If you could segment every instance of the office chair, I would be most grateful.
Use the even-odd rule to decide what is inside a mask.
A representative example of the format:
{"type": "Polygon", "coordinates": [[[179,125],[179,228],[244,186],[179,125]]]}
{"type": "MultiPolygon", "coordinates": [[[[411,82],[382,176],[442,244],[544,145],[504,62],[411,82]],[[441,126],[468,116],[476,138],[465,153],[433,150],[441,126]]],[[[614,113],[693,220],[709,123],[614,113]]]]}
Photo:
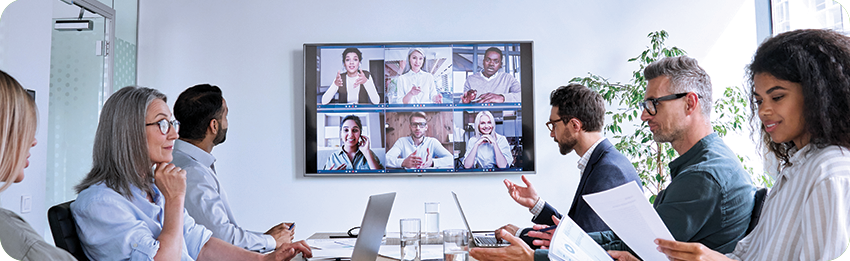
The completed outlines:
{"type": "Polygon", "coordinates": [[[751,216],[750,222],[746,231],[746,234],[749,234],[754,228],[757,224],[760,218],[760,215],[762,211],[763,203],[764,203],[767,191],[767,188],[759,188],[755,193],[754,198],[755,196],[754,207],[751,216]]]}
{"type": "Polygon", "coordinates": [[[75,222],[70,209],[70,205],[74,200],[70,201],[53,206],[48,210],[48,219],[54,240],[56,246],[67,251],[79,261],[87,261],[89,260],[84,253],[78,236],[75,222]]]}

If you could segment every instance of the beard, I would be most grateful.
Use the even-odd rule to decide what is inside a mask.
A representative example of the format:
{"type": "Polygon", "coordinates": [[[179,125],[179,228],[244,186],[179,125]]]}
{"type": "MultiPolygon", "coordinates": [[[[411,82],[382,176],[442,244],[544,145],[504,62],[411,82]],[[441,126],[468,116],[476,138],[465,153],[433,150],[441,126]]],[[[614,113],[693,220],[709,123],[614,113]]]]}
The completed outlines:
{"type": "Polygon", "coordinates": [[[668,142],[670,142],[681,139],[684,135],[685,130],[682,128],[676,128],[674,129],[667,132],[666,133],[661,130],[656,131],[658,132],[653,132],[653,140],[659,143],[668,142]]]}
{"type": "MultiPolygon", "coordinates": [[[[220,128],[220,130],[214,139],[213,142],[214,145],[218,145],[222,143],[226,140],[226,136],[227,128],[222,129],[220,128]]],[[[220,123],[219,126],[220,127],[220,123]]]]}
{"type": "Polygon", "coordinates": [[[573,150],[577,143],[577,139],[573,138],[567,138],[564,142],[558,141],[559,148],[562,155],[566,155],[573,151],[573,150]]]}

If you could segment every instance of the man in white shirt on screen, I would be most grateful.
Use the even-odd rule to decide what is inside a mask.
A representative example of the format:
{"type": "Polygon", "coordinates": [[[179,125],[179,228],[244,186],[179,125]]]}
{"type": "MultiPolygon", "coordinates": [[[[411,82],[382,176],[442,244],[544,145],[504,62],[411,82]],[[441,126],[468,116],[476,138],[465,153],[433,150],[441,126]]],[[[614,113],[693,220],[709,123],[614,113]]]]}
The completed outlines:
{"type": "Polygon", "coordinates": [[[461,103],[488,103],[521,102],[521,85],[511,74],[500,71],[502,66],[502,51],[494,46],[485,51],[483,62],[483,70],[467,77],[464,87],[464,93],[461,99],[461,103]]]}
{"type": "Polygon", "coordinates": [[[293,223],[280,223],[264,233],[249,231],[237,225],[227,199],[226,193],[220,185],[214,163],[217,159],[210,154],[213,147],[225,141],[228,124],[227,118],[228,108],[219,87],[206,84],[201,84],[189,88],[179,95],[174,106],[174,116],[181,124],[179,131],[180,138],[174,142],[173,164],[186,170],[186,191],[185,208],[195,221],[213,232],[213,236],[235,245],[252,251],[265,252],[271,251],[285,243],[290,243],[294,235],[294,228],[290,229],[293,223]]]}
{"type": "Polygon", "coordinates": [[[453,154],[446,149],[437,139],[424,136],[428,128],[427,121],[427,115],[423,112],[412,112],[408,118],[411,135],[399,138],[392,147],[386,154],[387,167],[394,168],[416,169],[437,168],[452,168],[454,159],[453,154]]]}

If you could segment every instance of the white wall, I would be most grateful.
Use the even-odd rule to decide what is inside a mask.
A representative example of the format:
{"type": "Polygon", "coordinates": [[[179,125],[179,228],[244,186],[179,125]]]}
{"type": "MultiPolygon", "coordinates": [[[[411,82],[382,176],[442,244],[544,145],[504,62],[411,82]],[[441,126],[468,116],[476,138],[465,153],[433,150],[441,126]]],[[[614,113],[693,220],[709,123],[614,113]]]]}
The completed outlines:
{"type": "Polygon", "coordinates": [[[25,179],[20,183],[14,184],[0,194],[0,206],[18,213],[23,218],[38,232],[44,231],[47,226],[45,198],[48,105],[51,33],[52,0],[20,0],[12,3],[4,10],[0,22],[0,69],[15,77],[24,88],[35,90],[39,121],[36,136],[39,144],[30,150],[30,165],[25,171],[25,179]],[[32,211],[21,215],[21,198],[24,194],[32,196],[32,211]]]}
{"type": "Polygon", "coordinates": [[[536,152],[537,174],[530,177],[541,195],[565,213],[569,208],[578,179],[575,154],[561,156],[543,124],[548,118],[548,94],[555,87],[566,84],[570,78],[592,72],[626,82],[637,65],[625,63],[646,47],[648,32],[664,29],[670,33],[668,44],[683,48],[700,61],[713,79],[715,86],[740,85],[744,68],[756,46],[753,0],[688,1],[436,1],[422,2],[394,1],[214,1],[141,1],[140,8],[138,81],[140,85],[159,88],[173,100],[184,89],[197,83],[211,83],[222,87],[230,109],[228,141],[214,149],[219,174],[241,226],[262,231],[281,221],[298,221],[297,240],[319,231],[344,231],[359,224],[368,195],[391,191],[399,192],[387,228],[397,232],[399,218],[423,216],[423,201],[438,201],[442,203],[441,229],[462,227],[449,192],[458,191],[474,230],[493,229],[507,223],[528,225],[531,215],[507,196],[501,181],[506,178],[519,182],[519,175],[485,175],[409,177],[341,177],[305,178],[298,144],[303,140],[303,43],[356,42],[473,41],[534,40],[536,152]]]}

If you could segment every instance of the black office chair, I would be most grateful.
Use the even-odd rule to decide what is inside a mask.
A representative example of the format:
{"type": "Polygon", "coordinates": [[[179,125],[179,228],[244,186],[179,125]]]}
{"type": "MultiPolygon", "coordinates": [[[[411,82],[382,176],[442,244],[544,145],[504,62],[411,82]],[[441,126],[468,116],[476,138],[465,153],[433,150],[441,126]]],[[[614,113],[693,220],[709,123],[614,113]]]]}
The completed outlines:
{"type": "Polygon", "coordinates": [[[74,200],[70,201],[53,206],[48,210],[48,219],[54,239],[55,245],[67,251],[79,261],[87,261],[89,260],[84,253],[76,230],[76,225],[70,209],[70,205],[74,200]]]}
{"type": "Polygon", "coordinates": [[[750,222],[746,231],[746,234],[749,234],[754,228],[757,224],[760,218],[760,215],[762,211],[763,203],[764,203],[767,191],[767,188],[759,188],[755,193],[755,200],[750,222]]]}

